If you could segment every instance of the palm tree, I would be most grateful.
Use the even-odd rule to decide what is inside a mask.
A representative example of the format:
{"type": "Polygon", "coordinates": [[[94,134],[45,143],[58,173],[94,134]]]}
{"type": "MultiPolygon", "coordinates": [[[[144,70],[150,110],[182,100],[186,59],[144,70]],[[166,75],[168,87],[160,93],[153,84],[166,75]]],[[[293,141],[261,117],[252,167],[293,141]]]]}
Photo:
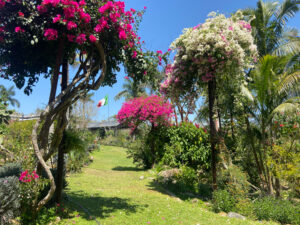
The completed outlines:
{"type": "Polygon", "coordinates": [[[253,9],[248,9],[244,11],[247,16],[252,19],[251,24],[258,49],[259,54],[261,57],[268,54],[285,55],[290,53],[295,54],[300,52],[300,39],[298,36],[298,31],[295,29],[288,29],[286,25],[289,19],[294,17],[299,10],[300,0],[284,0],[281,4],[277,1],[267,2],[260,0],[257,3],[257,8],[253,9]]]}
{"type": "Polygon", "coordinates": [[[120,98],[124,97],[126,101],[132,98],[148,95],[146,93],[145,87],[143,84],[135,82],[130,79],[126,79],[125,82],[122,87],[123,89],[122,91],[117,94],[114,98],[115,100],[119,100],[120,98]]]}
{"type": "MultiPolygon", "coordinates": [[[[260,177],[264,176],[264,182],[267,186],[269,194],[273,192],[272,179],[269,168],[266,163],[267,150],[267,142],[270,143],[272,135],[270,127],[271,126],[274,115],[279,112],[288,112],[300,110],[300,100],[299,93],[300,77],[299,64],[289,67],[292,56],[277,56],[267,55],[262,57],[255,69],[251,73],[252,83],[249,84],[250,91],[244,91],[248,89],[243,89],[245,94],[247,92],[248,99],[248,103],[252,102],[252,106],[244,106],[248,109],[246,111],[251,115],[260,129],[260,142],[257,149],[253,143],[251,144],[260,177]]],[[[253,135],[253,131],[250,127],[249,118],[247,117],[246,119],[248,135],[254,143],[253,135]]]]}
{"type": "Polygon", "coordinates": [[[20,107],[20,103],[17,99],[13,98],[15,95],[15,93],[14,86],[11,86],[11,87],[7,89],[2,85],[0,85],[0,96],[1,96],[8,102],[13,106],[15,106],[20,107]]]}

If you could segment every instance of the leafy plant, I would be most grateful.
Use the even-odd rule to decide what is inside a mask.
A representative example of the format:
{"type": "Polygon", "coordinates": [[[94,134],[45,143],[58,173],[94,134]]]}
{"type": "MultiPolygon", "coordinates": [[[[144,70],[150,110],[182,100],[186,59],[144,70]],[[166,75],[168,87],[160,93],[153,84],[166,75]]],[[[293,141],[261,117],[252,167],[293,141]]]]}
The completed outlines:
{"type": "Polygon", "coordinates": [[[255,214],[259,220],[272,220],[287,224],[299,224],[300,220],[299,214],[300,212],[300,205],[293,205],[290,201],[286,200],[276,199],[272,197],[264,197],[264,198],[256,200],[254,204],[254,210],[255,214]]]}
{"type": "Polygon", "coordinates": [[[236,202],[235,198],[227,191],[225,190],[218,190],[213,192],[213,210],[216,212],[224,211],[225,212],[229,212],[234,210],[236,202]]]}
{"type": "Polygon", "coordinates": [[[18,177],[21,173],[21,165],[18,163],[8,163],[4,165],[5,166],[0,167],[0,178],[11,177],[9,176],[14,176],[18,177]]]}
{"type": "Polygon", "coordinates": [[[172,167],[179,167],[185,165],[194,169],[195,170],[201,169],[206,171],[210,166],[209,162],[210,154],[210,147],[207,133],[203,129],[198,127],[191,123],[182,123],[178,126],[172,126],[162,133],[166,137],[161,139],[165,141],[163,146],[164,150],[164,154],[161,162],[172,167]]]}
{"type": "Polygon", "coordinates": [[[19,195],[20,193],[19,186],[19,182],[18,178],[14,176],[9,176],[11,177],[0,178],[0,221],[1,225],[7,225],[11,224],[10,221],[12,219],[19,215],[20,211],[20,199],[19,195]]]}

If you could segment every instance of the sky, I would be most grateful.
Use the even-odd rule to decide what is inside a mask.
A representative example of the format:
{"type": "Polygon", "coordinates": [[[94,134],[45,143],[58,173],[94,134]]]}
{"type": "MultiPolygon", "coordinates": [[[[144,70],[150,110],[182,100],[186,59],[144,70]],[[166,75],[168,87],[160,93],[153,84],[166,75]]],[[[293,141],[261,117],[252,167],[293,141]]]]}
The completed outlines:
{"type": "MultiPolygon", "coordinates": [[[[183,28],[191,27],[204,22],[208,14],[212,11],[217,11],[228,16],[231,13],[239,9],[243,9],[249,7],[255,7],[257,0],[125,0],[126,8],[128,9],[133,8],[137,10],[142,10],[146,5],[147,9],[140,26],[139,35],[145,42],[145,47],[150,50],[156,51],[158,50],[167,51],[170,45],[182,32],[183,28]]],[[[13,108],[18,112],[22,113],[26,115],[34,113],[37,108],[44,108],[48,101],[50,86],[50,80],[40,79],[30,96],[25,95],[22,90],[15,88],[16,92],[15,96],[21,103],[20,108],[13,108]]],[[[120,90],[121,92],[125,74],[122,70],[118,74],[117,79],[117,83],[110,87],[100,87],[94,94],[93,99],[96,105],[98,101],[108,95],[109,99],[109,105],[99,108],[94,120],[99,121],[107,119],[109,112],[109,116],[115,115],[120,109],[125,99],[121,99],[115,102],[114,97],[120,90]]],[[[300,28],[300,12],[296,17],[291,20],[288,25],[292,27],[300,28]]],[[[14,83],[6,80],[0,79],[0,83],[7,87],[14,85],[14,83]]]]}

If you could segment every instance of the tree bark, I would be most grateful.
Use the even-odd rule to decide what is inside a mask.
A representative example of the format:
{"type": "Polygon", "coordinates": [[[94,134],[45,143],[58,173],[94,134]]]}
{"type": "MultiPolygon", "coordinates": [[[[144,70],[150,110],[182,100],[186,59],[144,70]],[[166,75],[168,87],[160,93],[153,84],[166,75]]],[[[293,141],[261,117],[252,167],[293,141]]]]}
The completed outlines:
{"type": "Polygon", "coordinates": [[[245,118],[247,130],[248,136],[249,134],[250,143],[253,154],[256,164],[257,169],[261,183],[261,188],[264,189],[266,188],[266,183],[263,177],[263,169],[261,164],[260,164],[258,156],[255,148],[253,136],[248,116],[246,114],[245,118]]]}
{"type": "MultiPolygon", "coordinates": [[[[65,130],[63,136],[63,137],[60,143],[58,150],[57,173],[56,182],[56,188],[57,186],[56,193],[56,203],[60,204],[62,199],[63,182],[64,178],[64,167],[65,161],[64,163],[65,144],[65,140],[66,136],[65,135],[65,130]]],[[[68,82],[69,73],[68,72],[68,59],[64,58],[63,62],[62,77],[61,87],[61,91],[63,91],[67,88],[68,82]]],[[[62,112],[61,117],[62,115],[61,124],[58,125],[64,127],[65,127],[68,122],[67,117],[67,109],[62,112]]]]}
{"type": "Polygon", "coordinates": [[[55,98],[57,89],[58,78],[59,74],[60,67],[61,65],[64,48],[64,40],[62,39],[60,39],[59,43],[58,50],[56,58],[56,62],[51,81],[51,89],[49,99],[49,103],[53,102],[55,98]]]}
{"type": "Polygon", "coordinates": [[[212,159],[211,163],[212,171],[212,186],[213,190],[216,190],[217,188],[217,167],[216,169],[217,161],[217,151],[216,149],[217,135],[214,118],[214,107],[216,96],[216,81],[214,77],[213,79],[208,82],[208,89],[209,109],[209,113],[210,133],[210,139],[211,149],[212,159]]]}

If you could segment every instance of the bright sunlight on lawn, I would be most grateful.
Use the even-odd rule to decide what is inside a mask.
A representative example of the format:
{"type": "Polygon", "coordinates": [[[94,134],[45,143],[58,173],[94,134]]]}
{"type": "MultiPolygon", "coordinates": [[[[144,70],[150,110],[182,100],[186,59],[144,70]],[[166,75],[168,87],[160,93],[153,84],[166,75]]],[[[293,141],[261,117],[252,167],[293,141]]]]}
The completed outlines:
{"type": "Polygon", "coordinates": [[[74,218],[64,220],[62,224],[97,224],[97,220],[102,225],[111,225],[116,224],[120,225],[149,224],[213,224],[276,224],[274,223],[261,223],[248,220],[244,221],[223,217],[207,210],[205,204],[197,203],[192,203],[189,201],[182,201],[163,193],[163,190],[157,187],[152,179],[154,175],[149,171],[144,171],[135,167],[126,156],[125,149],[117,147],[103,146],[100,151],[94,152],[94,162],[86,168],[79,174],[73,174],[68,178],[69,186],[67,193],[73,203],[69,206],[73,209],[78,211],[73,212],[74,218]],[[140,180],[141,175],[145,178],[140,180]]]}

